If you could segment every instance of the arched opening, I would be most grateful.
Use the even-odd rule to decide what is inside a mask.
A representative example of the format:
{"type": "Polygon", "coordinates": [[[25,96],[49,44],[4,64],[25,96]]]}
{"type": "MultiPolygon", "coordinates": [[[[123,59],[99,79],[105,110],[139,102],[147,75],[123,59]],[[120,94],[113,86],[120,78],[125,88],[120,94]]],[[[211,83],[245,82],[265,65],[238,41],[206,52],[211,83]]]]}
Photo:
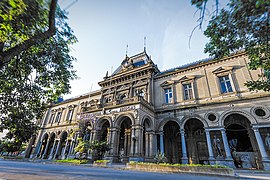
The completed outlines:
{"type": "Polygon", "coordinates": [[[45,134],[44,134],[41,144],[41,149],[40,150],[39,157],[41,158],[45,152],[46,148],[46,147],[48,140],[49,137],[47,133],[45,134]]]}
{"type": "Polygon", "coordinates": [[[59,159],[63,158],[63,159],[65,158],[61,156],[64,156],[64,153],[66,144],[67,136],[67,132],[63,131],[65,132],[62,132],[60,139],[60,142],[58,151],[56,155],[56,159],[59,158],[59,159]]]}
{"type": "Polygon", "coordinates": [[[52,133],[50,136],[49,142],[48,149],[43,157],[45,159],[49,158],[49,156],[52,151],[53,146],[55,141],[55,133],[52,133]]]}
{"type": "Polygon", "coordinates": [[[209,163],[208,158],[209,160],[209,155],[208,151],[207,144],[204,127],[203,123],[199,120],[195,118],[192,118],[187,121],[184,127],[186,135],[187,149],[188,157],[190,165],[191,164],[207,164],[209,163]]]}
{"type": "Polygon", "coordinates": [[[143,145],[142,152],[143,150],[142,154],[143,154],[145,158],[150,157],[151,153],[150,145],[151,141],[151,136],[152,136],[150,127],[151,125],[151,123],[149,119],[147,117],[144,121],[143,126],[143,145]]]}
{"type": "Polygon", "coordinates": [[[164,136],[164,152],[165,156],[167,159],[168,163],[179,163],[181,158],[181,148],[180,133],[180,129],[179,125],[175,122],[174,121],[170,121],[166,123],[163,128],[164,136]]]}
{"type": "Polygon", "coordinates": [[[231,151],[234,161],[236,167],[245,168],[249,168],[256,167],[254,149],[256,149],[256,142],[255,137],[250,125],[250,121],[245,117],[243,115],[237,114],[231,114],[225,118],[224,123],[225,128],[228,141],[229,147],[231,151]]]}
{"type": "Polygon", "coordinates": [[[99,141],[106,141],[108,142],[109,140],[109,136],[108,138],[109,133],[108,132],[110,125],[109,121],[105,119],[102,121],[102,123],[101,128],[99,132],[99,138],[98,136],[99,141]]]}
{"type": "MultiPolygon", "coordinates": [[[[138,140],[136,138],[136,137],[131,135],[131,125],[132,123],[130,118],[128,117],[123,117],[122,121],[120,124],[119,142],[118,148],[118,152],[120,159],[121,162],[128,162],[128,159],[130,155],[134,155],[135,153],[135,147],[134,148],[133,146],[133,152],[129,152],[131,151],[131,139],[134,141],[138,140]]],[[[135,146],[135,143],[136,142],[133,142],[134,146],[135,146]]]]}

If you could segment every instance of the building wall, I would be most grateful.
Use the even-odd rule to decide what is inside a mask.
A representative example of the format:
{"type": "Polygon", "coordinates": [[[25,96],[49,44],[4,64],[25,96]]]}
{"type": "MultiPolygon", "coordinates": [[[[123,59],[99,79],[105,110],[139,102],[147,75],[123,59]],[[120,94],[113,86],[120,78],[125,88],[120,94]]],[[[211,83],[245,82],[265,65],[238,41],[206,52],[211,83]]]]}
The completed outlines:
{"type": "Polygon", "coordinates": [[[100,91],[74,98],[52,106],[48,110],[43,120],[42,127],[36,140],[32,152],[32,156],[37,156],[42,158],[42,154],[47,154],[43,157],[48,158],[51,153],[50,158],[65,158],[73,153],[77,142],[76,130],[79,121],[90,120],[91,124],[90,141],[100,140],[104,128],[108,130],[107,139],[111,146],[111,151],[106,155],[114,161],[140,160],[147,161],[154,161],[154,156],[159,152],[165,153],[171,163],[217,163],[232,166],[238,166],[239,157],[243,159],[242,166],[249,168],[254,167],[267,169],[269,162],[270,146],[266,143],[270,125],[269,120],[269,103],[270,97],[267,92],[257,91],[249,91],[244,84],[248,81],[257,79],[260,70],[252,71],[247,68],[248,58],[244,53],[239,53],[218,61],[212,60],[204,61],[162,72],[158,71],[150,58],[144,53],[125,59],[116,74],[111,77],[106,77],[99,83],[102,87],[100,91]],[[240,149],[232,146],[232,140],[247,140],[250,145],[239,145],[240,149]],[[185,84],[190,84],[193,90],[189,91],[191,98],[185,100],[184,89],[185,84]],[[140,67],[132,66],[132,62],[148,58],[145,65],[140,67]],[[221,83],[222,78],[229,82],[232,88],[227,84],[228,92],[222,92],[221,83]],[[172,98],[171,102],[166,102],[165,91],[169,87],[172,91],[172,98]],[[119,100],[117,95],[124,92],[129,95],[124,99],[119,100]],[[57,113],[63,112],[60,121],[56,121],[57,113]],[[238,131],[245,139],[238,138],[234,133],[238,131]],[[141,88],[144,92],[142,96],[137,93],[141,88]],[[69,118],[69,111],[73,111],[72,119],[69,118]],[[49,137],[58,145],[53,146],[49,137]],[[252,152],[242,152],[243,148],[247,151],[252,148],[252,152]],[[218,139],[218,147],[212,144],[218,139]],[[110,96],[113,98],[109,101],[103,101],[110,96]],[[124,149],[124,157],[121,153],[119,148],[124,149]],[[54,113],[54,122],[50,120],[54,113]],[[125,144],[119,146],[120,141],[125,144]],[[125,137],[125,142],[120,140],[125,137]],[[69,148],[69,152],[64,152],[69,148]],[[109,125],[105,126],[107,121],[109,125]]]}

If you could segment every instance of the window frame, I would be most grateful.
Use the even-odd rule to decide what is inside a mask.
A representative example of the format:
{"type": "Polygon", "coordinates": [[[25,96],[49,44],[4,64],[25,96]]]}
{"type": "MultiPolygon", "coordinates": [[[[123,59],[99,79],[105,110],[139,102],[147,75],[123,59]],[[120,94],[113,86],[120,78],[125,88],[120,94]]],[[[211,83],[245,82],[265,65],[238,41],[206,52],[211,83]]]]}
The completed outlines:
{"type": "Polygon", "coordinates": [[[218,76],[219,85],[220,91],[221,94],[225,94],[232,93],[234,92],[232,83],[230,79],[229,74],[228,75],[224,75],[218,76]],[[228,85],[229,83],[229,87],[228,85]]]}
{"type": "Polygon", "coordinates": [[[52,114],[51,112],[50,118],[48,124],[53,124],[54,122],[55,116],[55,112],[53,112],[52,114]]]}
{"type": "Polygon", "coordinates": [[[179,81],[181,85],[181,101],[189,101],[196,100],[195,87],[196,87],[195,84],[196,75],[186,75],[188,76],[183,76],[179,81]],[[186,98],[185,93],[185,85],[188,85],[186,84],[190,84],[191,88],[188,89],[192,92],[189,93],[191,94],[190,98],[186,98]]]}
{"type": "Polygon", "coordinates": [[[237,89],[235,87],[236,81],[233,77],[233,71],[234,67],[232,66],[223,66],[225,67],[220,67],[213,71],[211,72],[215,75],[216,79],[216,83],[219,93],[219,95],[225,95],[225,96],[229,94],[231,94],[238,93],[237,89]],[[220,77],[226,77],[224,76],[228,76],[228,80],[227,83],[229,80],[231,87],[232,91],[228,92],[224,92],[223,93],[221,84],[220,79],[220,77]]]}
{"type": "Polygon", "coordinates": [[[66,120],[67,121],[71,122],[73,118],[74,110],[74,108],[69,108],[67,113],[66,120]]]}
{"type": "Polygon", "coordinates": [[[56,115],[56,117],[54,123],[58,123],[59,124],[61,120],[62,114],[63,114],[62,111],[58,111],[56,115]]]}
{"type": "Polygon", "coordinates": [[[168,86],[170,87],[165,87],[164,90],[164,100],[165,104],[172,104],[173,102],[173,94],[172,87],[168,86]],[[169,91],[167,93],[167,90],[171,90],[169,91]]]}
{"type": "Polygon", "coordinates": [[[183,93],[183,98],[185,101],[194,99],[194,94],[193,83],[191,82],[185,82],[187,83],[182,83],[183,93]]]}

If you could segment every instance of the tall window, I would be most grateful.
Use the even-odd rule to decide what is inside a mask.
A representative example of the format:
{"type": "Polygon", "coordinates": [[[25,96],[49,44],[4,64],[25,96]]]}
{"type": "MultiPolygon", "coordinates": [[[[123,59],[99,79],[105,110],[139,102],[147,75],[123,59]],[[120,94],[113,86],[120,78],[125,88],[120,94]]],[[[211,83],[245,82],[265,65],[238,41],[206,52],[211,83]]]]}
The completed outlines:
{"type": "Polygon", "coordinates": [[[184,100],[188,100],[193,99],[193,96],[192,87],[191,83],[187,83],[189,84],[185,84],[183,85],[184,93],[184,100]]]}
{"type": "Polygon", "coordinates": [[[221,87],[221,91],[222,95],[224,93],[233,92],[233,91],[230,80],[229,81],[229,76],[227,75],[225,76],[223,76],[219,77],[220,87],[221,87]]]}
{"type": "Polygon", "coordinates": [[[62,112],[58,112],[55,120],[55,123],[59,123],[61,119],[62,112]]]}
{"type": "Polygon", "coordinates": [[[164,90],[165,92],[165,103],[172,103],[172,89],[170,88],[168,88],[164,90]]]}
{"type": "Polygon", "coordinates": [[[66,120],[71,122],[72,120],[73,113],[74,109],[69,109],[68,112],[66,120]]]}
{"type": "Polygon", "coordinates": [[[51,114],[49,121],[49,123],[47,124],[53,123],[55,114],[51,114]]]}

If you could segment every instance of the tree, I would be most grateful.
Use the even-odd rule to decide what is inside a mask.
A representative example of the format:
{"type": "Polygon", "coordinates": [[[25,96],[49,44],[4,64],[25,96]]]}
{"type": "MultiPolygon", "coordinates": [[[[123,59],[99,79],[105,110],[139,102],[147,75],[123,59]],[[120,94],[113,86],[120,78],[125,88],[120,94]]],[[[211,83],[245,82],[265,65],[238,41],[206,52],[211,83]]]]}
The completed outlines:
{"type": "Polygon", "coordinates": [[[56,6],[57,0],[52,0],[48,5],[47,0],[3,0],[0,3],[0,56],[1,63],[0,68],[0,82],[1,86],[0,93],[0,131],[7,129],[8,131],[6,138],[19,144],[20,146],[32,136],[38,128],[36,127],[37,120],[41,118],[44,113],[45,108],[63,94],[68,93],[70,89],[70,80],[77,78],[73,69],[72,62],[76,59],[69,55],[70,50],[69,46],[77,41],[71,29],[66,22],[67,18],[66,13],[56,6]]]}
{"type": "Polygon", "coordinates": [[[89,148],[90,150],[90,145],[88,141],[84,141],[82,138],[78,138],[78,142],[79,141],[77,146],[75,147],[75,151],[78,156],[76,157],[81,161],[83,159],[87,159],[89,148]]]}
{"type": "MultiPolygon", "coordinates": [[[[57,0],[51,0],[49,13],[48,16],[48,20],[49,22],[47,30],[43,31],[39,29],[35,29],[35,31],[32,31],[35,20],[41,20],[35,17],[38,17],[39,9],[43,6],[39,6],[38,3],[42,5],[46,2],[43,1],[19,0],[4,0],[0,2],[0,21],[1,25],[0,38],[0,68],[4,65],[8,63],[12,58],[18,55],[23,51],[36,44],[51,37],[55,34],[56,30],[55,23],[55,16],[57,4],[57,0]],[[19,42],[11,42],[10,38],[12,38],[19,42]],[[27,9],[28,13],[25,13],[27,9]]],[[[40,10],[46,12],[45,8],[40,10]]]]}
{"type": "MultiPolygon", "coordinates": [[[[249,68],[252,70],[260,69],[262,70],[258,80],[246,82],[247,87],[251,90],[259,90],[270,91],[270,80],[269,82],[270,74],[270,27],[270,0],[230,0],[226,8],[219,10],[218,7],[218,0],[216,0],[216,13],[212,16],[204,33],[210,40],[205,47],[205,52],[218,59],[236,52],[240,50],[244,50],[250,59],[249,68]]],[[[199,22],[201,25],[205,16],[205,11],[207,0],[191,0],[192,4],[196,6],[201,11],[199,22]]]]}
{"type": "Polygon", "coordinates": [[[98,159],[102,159],[103,158],[105,153],[110,150],[109,144],[105,141],[96,141],[98,140],[95,141],[91,143],[90,144],[90,148],[89,148],[92,152],[96,153],[98,159]]]}

